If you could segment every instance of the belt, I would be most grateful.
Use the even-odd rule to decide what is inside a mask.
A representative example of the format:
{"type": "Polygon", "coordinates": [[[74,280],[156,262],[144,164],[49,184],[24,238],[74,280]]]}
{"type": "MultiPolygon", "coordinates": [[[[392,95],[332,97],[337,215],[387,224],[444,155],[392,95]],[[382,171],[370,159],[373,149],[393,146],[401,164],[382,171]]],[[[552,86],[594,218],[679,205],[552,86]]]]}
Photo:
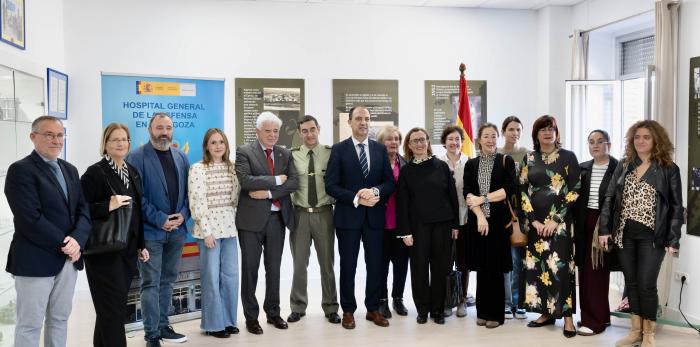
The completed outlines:
{"type": "Polygon", "coordinates": [[[310,213],[319,213],[332,210],[332,204],[327,204],[329,205],[325,205],[317,207],[308,207],[296,206],[295,204],[295,209],[298,211],[302,211],[310,213]]]}

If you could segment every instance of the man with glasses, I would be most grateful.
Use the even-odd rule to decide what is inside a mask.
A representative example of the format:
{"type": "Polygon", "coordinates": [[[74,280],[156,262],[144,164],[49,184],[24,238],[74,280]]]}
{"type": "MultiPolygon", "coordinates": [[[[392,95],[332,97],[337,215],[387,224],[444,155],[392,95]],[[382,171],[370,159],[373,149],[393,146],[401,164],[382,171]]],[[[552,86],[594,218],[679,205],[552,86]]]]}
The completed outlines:
{"type": "Polygon", "coordinates": [[[14,232],[9,251],[6,270],[15,278],[17,320],[14,340],[16,346],[38,346],[43,323],[45,322],[44,344],[48,346],[66,346],[67,332],[67,323],[72,307],[72,301],[78,270],[84,269],[81,252],[89,236],[91,228],[88,205],[83,196],[77,169],[66,161],[58,158],[64,146],[64,127],[60,120],[51,116],[42,116],[33,121],[30,139],[34,145],[34,151],[26,157],[12,164],[8,170],[5,183],[5,194],[14,217],[14,232]]]}
{"type": "Polygon", "coordinates": [[[370,114],[367,108],[357,105],[350,110],[348,122],[352,130],[352,136],[332,147],[325,178],[326,192],[336,200],[334,217],[340,257],[340,303],[343,310],[342,326],[347,329],[355,329],[354,311],[357,307],[354,288],[358,254],[361,240],[364,246],[367,278],[365,292],[366,319],[379,326],[386,327],[390,324],[378,310],[382,283],[382,266],[383,230],[385,223],[385,202],[395,189],[392,171],[389,163],[387,150],[383,145],[369,139],[370,114]]]}
{"type": "Polygon", "coordinates": [[[187,341],[187,336],[175,332],[169,323],[168,315],[174,284],[178,274],[182,250],[188,231],[186,223],[190,216],[187,189],[189,163],[185,153],[171,146],[173,139],[173,123],[168,113],[155,113],[150,121],[149,128],[150,141],[132,152],[127,158],[128,162],[136,168],[142,179],[143,185],[142,205],[144,224],[144,236],[146,248],[150,254],[150,261],[138,263],[141,276],[141,305],[143,312],[145,336],[148,347],[160,347],[160,341],[179,343],[187,341]]]}

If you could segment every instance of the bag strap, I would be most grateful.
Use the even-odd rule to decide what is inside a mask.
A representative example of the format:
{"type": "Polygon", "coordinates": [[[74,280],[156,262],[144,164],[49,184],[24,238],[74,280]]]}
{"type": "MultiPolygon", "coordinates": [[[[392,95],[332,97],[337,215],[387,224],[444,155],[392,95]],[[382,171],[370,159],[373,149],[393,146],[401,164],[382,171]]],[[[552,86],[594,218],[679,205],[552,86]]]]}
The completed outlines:
{"type": "Polygon", "coordinates": [[[105,181],[110,189],[112,193],[112,195],[118,195],[115,190],[114,188],[109,181],[107,174],[106,174],[101,166],[101,165],[97,164],[98,167],[102,173],[105,179],[105,181]]]}
{"type": "MultiPolygon", "coordinates": [[[[511,215],[511,221],[505,226],[508,227],[512,224],[514,219],[517,220],[517,217],[514,212],[512,206],[511,207],[510,197],[506,197],[506,199],[505,200],[511,215]]],[[[504,154],[502,154],[502,164],[505,169],[506,158],[506,155],[504,154]]]]}

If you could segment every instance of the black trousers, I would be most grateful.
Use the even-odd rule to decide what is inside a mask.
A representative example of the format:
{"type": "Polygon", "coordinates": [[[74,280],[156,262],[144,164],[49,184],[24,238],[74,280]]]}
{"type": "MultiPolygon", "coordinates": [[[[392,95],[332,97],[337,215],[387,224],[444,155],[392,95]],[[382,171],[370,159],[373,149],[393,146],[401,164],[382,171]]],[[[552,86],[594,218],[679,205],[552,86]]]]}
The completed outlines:
{"type": "Polygon", "coordinates": [[[126,347],[125,325],[127,313],[127,301],[128,291],[134,274],[131,270],[136,262],[136,253],[134,249],[134,258],[127,259],[119,252],[88,256],[85,257],[86,274],[96,314],[96,318],[93,337],[93,345],[97,347],[126,347]],[[130,265],[128,261],[135,262],[130,265]]]}
{"type": "Polygon", "coordinates": [[[271,213],[265,226],[262,231],[258,232],[239,230],[239,240],[241,251],[241,299],[246,321],[258,320],[259,312],[259,305],[255,295],[261,254],[264,258],[265,276],[265,298],[263,304],[263,308],[268,318],[280,316],[280,269],[285,237],[285,230],[280,213],[271,213]]]}
{"type": "Polygon", "coordinates": [[[354,313],[357,308],[357,304],[355,296],[355,278],[357,266],[360,244],[363,243],[366,268],[365,297],[364,303],[367,311],[377,311],[379,306],[379,299],[382,286],[381,282],[382,270],[381,264],[383,237],[383,229],[372,229],[366,221],[361,229],[342,229],[336,228],[336,234],[338,241],[338,249],[340,257],[340,270],[339,283],[340,305],[344,313],[354,313]]]}
{"type": "Polygon", "coordinates": [[[653,230],[641,224],[631,220],[627,220],[623,234],[623,247],[617,251],[624,277],[631,312],[638,315],[647,320],[655,321],[658,306],[657,279],[665,253],[664,247],[654,247],[653,230]]]}
{"type": "Polygon", "coordinates": [[[477,317],[489,321],[496,321],[503,325],[504,321],[503,297],[505,297],[504,274],[502,271],[494,270],[481,270],[477,272],[476,305],[477,317]]]}
{"type": "Polygon", "coordinates": [[[403,298],[404,289],[408,271],[409,257],[409,249],[404,243],[402,239],[397,238],[397,234],[396,229],[384,229],[384,238],[382,259],[383,281],[382,291],[380,295],[380,299],[388,299],[388,289],[386,284],[388,280],[389,268],[390,263],[393,264],[393,271],[392,298],[403,298]]]}
{"type": "MultiPolygon", "coordinates": [[[[413,230],[413,236],[414,243],[410,250],[410,259],[412,294],[418,314],[424,315],[430,313],[443,313],[446,290],[446,277],[450,270],[451,256],[451,230],[449,221],[417,225],[413,230]]],[[[503,282],[501,277],[501,288],[503,282]]]]}

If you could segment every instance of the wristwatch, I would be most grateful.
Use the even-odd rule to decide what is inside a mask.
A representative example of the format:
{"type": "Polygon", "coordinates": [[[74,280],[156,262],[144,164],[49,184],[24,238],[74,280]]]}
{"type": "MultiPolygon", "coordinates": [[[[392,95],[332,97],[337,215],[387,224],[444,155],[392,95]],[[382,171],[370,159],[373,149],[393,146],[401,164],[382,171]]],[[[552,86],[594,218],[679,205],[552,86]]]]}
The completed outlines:
{"type": "Polygon", "coordinates": [[[489,202],[488,196],[487,195],[483,195],[484,202],[482,203],[484,204],[488,204],[489,202]]]}
{"type": "Polygon", "coordinates": [[[372,190],[375,197],[378,197],[380,194],[379,189],[375,187],[373,187],[372,190]]]}

